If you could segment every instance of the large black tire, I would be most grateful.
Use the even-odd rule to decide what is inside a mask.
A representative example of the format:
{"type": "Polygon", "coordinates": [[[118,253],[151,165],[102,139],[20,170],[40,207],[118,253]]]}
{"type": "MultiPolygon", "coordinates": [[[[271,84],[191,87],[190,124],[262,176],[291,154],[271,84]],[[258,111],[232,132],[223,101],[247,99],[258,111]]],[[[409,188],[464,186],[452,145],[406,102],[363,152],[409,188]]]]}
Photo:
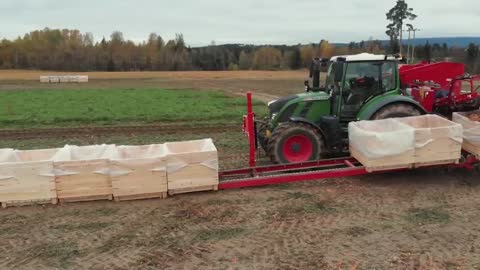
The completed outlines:
{"type": "Polygon", "coordinates": [[[268,156],[268,143],[269,139],[267,137],[267,132],[269,125],[266,123],[261,122],[257,122],[257,138],[258,142],[261,147],[265,152],[268,156]]]}
{"type": "Polygon", "coordinates": [[[324,145],[324,140],[321,134],[313,127],[307,124],[291,122],[283,123],[274,130],[271,137],[268,142],[268,153],[273,163],[283,164],[303,162],[317,160],[321,159],[322,154],[325,150],[324,145]]]}
{"type": "Polygon", "coordinates": [[[378,120],[390,118],[397,118],[414,116],[418,116],[422,114],[422,112],[414,106],[406,103],[398,103],[394,104],[388,105],[381,109],[373,115],[372,120],[378,120]]]}

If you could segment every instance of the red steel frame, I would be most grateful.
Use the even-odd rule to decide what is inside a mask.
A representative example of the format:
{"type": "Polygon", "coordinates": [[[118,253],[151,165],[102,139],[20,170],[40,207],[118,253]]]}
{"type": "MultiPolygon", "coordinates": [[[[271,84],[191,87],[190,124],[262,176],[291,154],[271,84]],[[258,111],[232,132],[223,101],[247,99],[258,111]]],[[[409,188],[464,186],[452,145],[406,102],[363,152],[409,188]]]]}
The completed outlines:
{"type": "MultiPolygon", "coordinates": [[[[256,166],[256,152],[257,146],[256,141],[255,118],[252,105],[252,95],[249,91],[247,94],[247,115],[244,116],[244,121],[243,130],[246,134],[249,140],[249,167],[240,169],[219,172],[219,189],[229,189],[251,187],[302,181],[318,180],[331,178],[363,175],[370,173],[361,165],[354,165],[360,163],[351,157],[323,160],[293,164],[281,164],[259,167],[256,166]]],[[[465,152],[463,163],[444,165],[453,168],[458,168],[473,169],[475,163],[478,163],[477,158],[465,152]]],[[[396,168],[395,170],[383,171],[377,173],[387,172],[400,171],[396,168]]]]}

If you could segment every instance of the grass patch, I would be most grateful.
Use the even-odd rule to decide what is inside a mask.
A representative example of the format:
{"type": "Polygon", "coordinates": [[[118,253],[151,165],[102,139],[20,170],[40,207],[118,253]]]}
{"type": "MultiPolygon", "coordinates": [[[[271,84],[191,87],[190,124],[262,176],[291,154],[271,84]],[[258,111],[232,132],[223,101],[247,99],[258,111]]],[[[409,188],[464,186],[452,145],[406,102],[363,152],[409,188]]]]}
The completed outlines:
{"type": "Polygon", "coordinates": [[[59,267],[62,269],[66,269],[70,265],[72,260],[77,257],[82,256],[82,252],[78,248],[77,244],[72,242],[62,242],[58,243],[49,243],[40,245],[30,248],[28,253],[32,258],[35,257],[40,259],[50,266],[59,267]]]}
{"type": "Polygon", "coordinates": [[[306,213],[326,214],[328,214],[336,212],[336,208],[329,206],[328,203],[324,202],[318,202],[314,203],[311,203],[304,206],[303,208],[306,213]]]}
{"type": "Polygon", "coordinates": [[[232,201],[225,199],[210,199],[206,201],[206,204],[209,205],[219,205],[228,204],[232,203],[232,201]]]}
{"type": "Polygon", "coordinates": [[[297,199],[310,199],[314,198],[314,195],[308,193],[302,192],[289,192],[286,194],[288,198],[297,199]]]}
{"type": "MultiPolygon", "coordinates": [[[[0,127],[9,128],[24,127],[67,126],[90,125],[104,125],[134,123],[144,123],[178,121],[235,121],[239,122],[246,109],[246,100],[242,97],[231,97],[222,92],[208,91],[183,90],[145,89],[110,89],[108,90],[49,90],[7,91],[0,92],[0,127]]],[[[266,106],[261,102],[257,101],[254,103],[257,114],[266,114],[266,106]]]]}
{"type": "Polygon", "coordinates": [[[66,231],[74,231],[78,230],[87,231],[97,231],[105,228],[110,226],[112,224],[107,223],[97,222],[92,223],[69,224],[62,224],[51,227],[51,229],[66,231]]]}
{"type": "Polygon", "coordinates": [[[309,214],[324,215],[336,213],[337,209],[329,205],[329,203],[324,201],[319,202],[311,202],[299,205],[291,205],[291,204],[281,207],[277,211],[277,215],[283,218],[290,216],[297,215],[305,215],[309,214]]]}
{"type": "Polygon", "coordinates": [[[284,184],[279,184],[272,186],[273,188],[278,190],[293,189],[293,187],[294,187],[292,183],[282,183],[284,184]]]}
{"type": "Polygon", "coordinates": [[[117,208],[99,208],[99,209],[91,213],[97,214],[95,215],[108,216],[113,215],[119,212],[119,209],[117,208]]]}
{"type": "Polygon", "coordinates": [[[367,228],[355,226],[353,227],[347,228],[345,231],[346,234],[351,236],[356,237],[365,236],[371,234],[371,231],[367,228]]]}
{"type": "Polygon", "coordinates": [[[137,236],[133,234],[125,234],[123,235],[118,235],[109,239],[106,241],[100,246],[96,249],[100,252],[110,252],[116,249],[117,249],[121,248],[125,246],[129,246],[130,244],[136,240],[137,236]]]}
{"type": "Polygon", "coordinates": [[[450,220],[450,215],[442,209],[436,208],[412,208],[408,210],[406,218],[409,222],[420,225],[427,224],[435,224],[448,223],[450,220]]]}
{"type": "Polygon", "coordinates": [[[101,208],[89,210],[75,209],[63,212],[64,213],[59,214],[60,216],[69,217],[82,217],[89,218],[93,217],[95,218],[114,215],[118,212],[119,212],[119,208],[115,208],[105,207],[106,208],[101,208]]]}
{"type": "Polygon", "coordinates": [[[246,229],[244,228],[237,227],[234,227],[230,228],[218,228],[207,230],[202,230],[198,232],[195,238],[196,240],[203,241],[207,241],[216,240],[216,241],[229,239],[237,237],[244,233],[245,233],[246,229]]]}
{"type": "Polygon", "coordinates": [[[1,215],[0,214],[0,219],[2,222],[2,224],[13,223],[17,223],[18,226],[18,223],[25,223],[28,218],[28,217],[14,213],[9,213],[11,214],[1,215]]]}

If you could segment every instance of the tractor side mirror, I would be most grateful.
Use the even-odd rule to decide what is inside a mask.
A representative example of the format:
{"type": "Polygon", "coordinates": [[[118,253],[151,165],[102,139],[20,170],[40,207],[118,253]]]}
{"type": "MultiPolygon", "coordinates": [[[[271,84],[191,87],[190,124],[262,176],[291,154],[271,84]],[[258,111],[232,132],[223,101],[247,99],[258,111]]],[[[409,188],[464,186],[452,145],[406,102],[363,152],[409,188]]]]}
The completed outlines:
{"type": "Polygon", "coordinates": [[[337,62],[335,63],[333,68],[334,72],[334,81],[337,82],[341,82],[343,78],[344,70],[345,63],[343,62],[337,62]]]}

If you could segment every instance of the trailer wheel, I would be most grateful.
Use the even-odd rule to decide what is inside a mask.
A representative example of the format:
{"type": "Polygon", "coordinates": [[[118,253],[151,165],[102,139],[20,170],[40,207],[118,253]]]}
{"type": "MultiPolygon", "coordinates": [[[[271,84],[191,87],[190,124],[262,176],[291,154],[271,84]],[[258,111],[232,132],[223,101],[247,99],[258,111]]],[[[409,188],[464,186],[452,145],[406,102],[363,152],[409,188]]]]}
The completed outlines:
{"type": "Polygon", "coordinates": [[[372,120],[378,120],[390,118],[398,118],[403,117],[418,116],[422,114],[419,110],[412,105],[404,103],[395,103],[397,104],[392,104],[388,105],[381,109],[373,115],[372,120]]]}
{"type": "Polygon", "coordinates": [[[275,129],[268,143],[268,152],[272,161],[272,162],[280,164],[297,163],[316,160],[320,159],[321,155],[324,150],[324,141],[322,136],[318,133],[316,129],[307,124],[299,123],[290,122],[282,124],[275,129]]]}

